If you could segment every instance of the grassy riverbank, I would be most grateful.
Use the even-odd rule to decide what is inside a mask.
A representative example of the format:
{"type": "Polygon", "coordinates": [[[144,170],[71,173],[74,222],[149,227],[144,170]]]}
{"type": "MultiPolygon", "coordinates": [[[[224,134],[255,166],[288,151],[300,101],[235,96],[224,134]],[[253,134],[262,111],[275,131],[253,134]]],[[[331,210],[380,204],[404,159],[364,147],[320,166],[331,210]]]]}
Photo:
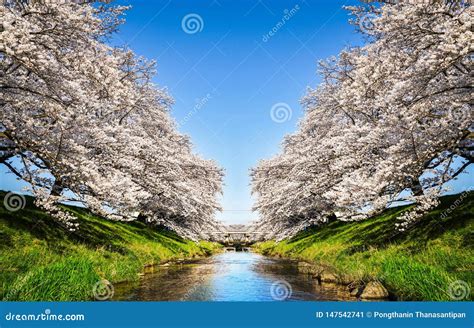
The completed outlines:
{"type": "MultiPolygon", "coordinates": [[[[97,281],[104,279],[114,282],[139,279],[139,274],[145,266],[176,259],[207,256],[221,248],[218,244],[207,242],[196,243],[182,239],[170,231],[153,228],[139,222],[128,223],[112,222],[96,216],[81,208],[69,207],[79,218],[80,229],[73,233],[64,230],[47,214],[32,204],[32,198],[28,197],[25,209],[15,212],[9,212],[1,205],[0,210],[0,300],[88,300],[93,298],[92,288],[97,281]]],[[[3,202],[5,193],[0,192],[0,198],[3,202]]]]}
{"type": "Polygon", "coordinates": [[[440,206],[426,215],[416,226],[403,233],[397,233],[395,229],[396,216],[408,207],[400,207],[389,209],[383,214],[364,221],[348,223],[334,222],[321,227],[309,229],[290,240],[277,243],[270,241],[255,245],[254,249],[264,255],[287,257],[308,261],[329,269],[344,280],[359,281],[379,280],[390,292],[400,300],[452,300],[448,286],[456,286],[456,281],[466,282],[471,291],[467,298],[473,300],[474,278],[474,192],[444,197],[440,206]]]}

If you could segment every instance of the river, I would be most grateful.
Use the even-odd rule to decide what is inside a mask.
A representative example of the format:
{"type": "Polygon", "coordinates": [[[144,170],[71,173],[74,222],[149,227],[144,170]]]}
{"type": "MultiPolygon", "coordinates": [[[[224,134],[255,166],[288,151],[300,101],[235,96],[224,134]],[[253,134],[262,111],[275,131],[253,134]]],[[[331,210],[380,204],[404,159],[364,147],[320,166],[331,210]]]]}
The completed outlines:
{"type": "Polygon", "coordinates": [[[154,266],[137,283],[121,283],[116,285],[114,300],[145,301],[256,301],[309,300],[342,300],[351,299],[347,291],[340,287],[332,284],[320,285],[313,279],[306,275],[298,273],[296,261],[281,259],[276,259],[249,252],[226,252],[203,259],[177,264],[154,266]]]}

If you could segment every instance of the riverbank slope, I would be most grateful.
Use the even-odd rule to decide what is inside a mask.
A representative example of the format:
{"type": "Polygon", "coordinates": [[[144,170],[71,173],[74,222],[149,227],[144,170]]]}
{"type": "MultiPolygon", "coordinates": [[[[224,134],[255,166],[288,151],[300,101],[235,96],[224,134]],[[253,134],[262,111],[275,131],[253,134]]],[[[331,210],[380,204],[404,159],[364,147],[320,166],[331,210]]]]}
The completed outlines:
{"type": "MultiPolygon", "coordinates": [[[[4,206],[0,206],[0,299],[5,300],[45,301],[88,300],[93,299],[93,287],[100,279],[106,279],[113,283],[121,281],[131,281],[139,279],[139,275],[145,266],[180,259],[201,257],[209,255],[221,249],[218,244],[207,242],[195,243],[181,238],[172,232],[165,229],[157,229],[140,222],[125,223],[109,221],[91,214],[88,210],[76,207],[68,207],[78,218],[79,230],[75,232],[68,232],[59,225],[48,214],[34,206],[32,197],[26,197],[26,206],[17,212],[7,211],[4,206]]],[[[0,192],[2,203],[5,196],[5,192],[0,192]]]]}
{"type": "Polygon", "coordinates": [[[393,297],[399,300],[452,300],[464,295],[461,299],[473,299],[474,271],[474,192],[443,197],[440,206],[423,217],[421,221],[406,232],[397,232],[395,228],[396,217],[408,208],[407,206],[392,208],[380,215],[364,221],[346,223],[338,221],[322,226],[309,229],[288,240],[277,243],[272,241],[260,243],[254,246],[254,250],[265,255],[294,258],[308,262],[327,271],[338,278],[340,283],[378,281],[384,285],[393,297]]]}

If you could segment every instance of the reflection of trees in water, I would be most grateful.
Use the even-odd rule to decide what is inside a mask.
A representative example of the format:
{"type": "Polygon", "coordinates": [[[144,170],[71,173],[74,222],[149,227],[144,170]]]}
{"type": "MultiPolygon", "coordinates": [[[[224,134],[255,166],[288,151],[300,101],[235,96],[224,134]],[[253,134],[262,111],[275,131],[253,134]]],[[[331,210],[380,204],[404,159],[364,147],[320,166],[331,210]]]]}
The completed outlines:
{"type": "Polygon", "coordinates": [[[303,297],[302,293],[308,293],[313,295],[315,300],[355,300],[345,286],[331,283],[321,283],[315,278],[307,274],[299,273],[298,270],[298,262],[293,260],[281,259],[264,259],[263,261],[259,261],[254,264],[254,270],[264,277],[273,281],[277,281],[283,279],[291,285],[293,292],[292,299],[308,299],[309,296],[303,297]]]}
{"type": "Polygon", "coordinates": [[[273,282],[283,280],[291,284],[292,294],[291,300],[339,300],[352,299],[343,286],[326,284],[319,285],[317,280],[305,274],[298,273],[297,261],[282,259],[273,259],[250,253],[246,256],[241,256],[246,253],[225,253],[210,258],[189,263],[157,266],[147,268],[147,273],[139,282],[120,284],[116,284],[116,300],[165,301],[199,301],[214,300],[222,292],[219,288],[230,282],[236,277],[241,278],[247,274],[249,281],[244,283],[244,287],[233,289],[234,285],[225,287],[224,300],[238,299],[241,295],[234,293],[261,293],[266,295],[255,294],[255,297],[265,299],[270,296],[270,289],[273,282]],[[246,287],[257,289],[248,290],[246,287]]]}
{"type": "Polygon", "coordinates": [[[145,276],[138,282],[128,282],[117,284],[117,289],[116,300],[166,301],[189,300],[194,300],[196,294],[202,289],[209,289],[201,287],[209,282],[210,278],[216,274],[216,266],[211,263],[187,263],[185,264],[174,264],[167,266],[159,266],[147,267],[145,270],[145,276]]]}

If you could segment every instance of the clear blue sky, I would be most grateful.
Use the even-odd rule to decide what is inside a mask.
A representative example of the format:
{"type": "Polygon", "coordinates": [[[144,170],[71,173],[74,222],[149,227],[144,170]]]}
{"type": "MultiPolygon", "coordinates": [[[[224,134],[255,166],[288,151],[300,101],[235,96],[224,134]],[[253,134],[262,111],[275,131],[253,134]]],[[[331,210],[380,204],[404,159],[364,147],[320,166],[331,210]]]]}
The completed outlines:
{"type": "MultiPolygon", "coordinates": [[[[126,44],[138,54],[158,62],[158,73],[154,81],[160,86],[167,87],[176,102],[171,113],[180,124],[180,130],[192,138],[196,152],[206,158],[216,160],[226,171],[224,194],[222,201],[224,211],[217,216],[227,223],[244,223],[257,218],[257,214],[250,211],[253,202],[250,193],[249,169],[255,166],[260,159],[269,157],[277,153],[283,136],[294,131],[303,111],[298,102],[304,94],[307,86],[316,86],[320,80],[316,73],[317,61],[339,53],[345,46],[362,44],[362,38],[348,22],[348,12],[341,8],[345,4],[354,4],[358,1],[321,0],[292,1],[270,0],[203,0],[167,1],[121,0],[117,3],[133,5],[126,17],[126,22],[111,42],[118,45],[126,44]],[[270,112],[273,105],[280,102],[288,104],[292,112],[291,119],[278,123],[272,120],[270,112]],[[182,19],[188,14],[198,14],[202,20],[201,30],[193,34],[186,33],[182,27],[182,19]],[[282,20],[286,9],[295,12],[274,35],[264,41],[264,36],[282,20]]],[[[19,191],[19,185],[12,175],[4,176],[5,168],[1,166],[2,188],[19,191]]],[[[457,190],[464,183],[455,183],[457,190]]],[[[474,184],[470,173],[470,186],[474,184]]]]}
{"type": "Polygon", "coordinates": [[[348,1],[287,1],[269,0],[167,1],[124,0],[119,3],[133,5],[126,17],[127,21],[118,34],[115,42],[128,44],[138,54],[158,60],[158,74],[155,80],[160,86],[166,86],[176,102],[172,114],[181,125],[180,130],[191,136],[196,152],[207,158],[216,160],[226,171],[224,194],[222,201],[224,211],[217,216],[228,223],[244,223],[257,218],[257,214],[250,211],[253,202],[250,193],[249,169],[255,166],[260,159],[269,157],[278,152],[280,143],[284,135],[294,131],[302,113],[299,101],[304,94],[307,86],[315,86],[319,80],[316,73],[317,61],[337,53],[348,45],[360,44],[361,37],[348,22],[348,12],[341,8],[348,1]],[[273,105],[282,102],[288,104],[292,111],[291,119],[277,124],[271,119],[270,112],[273,105]],[[187,14],[198,14],[202,19],[202,31],[192,34],[185,33],[181,22],[187,14]],[[264,36],[284,18],[284,10],[297,10],[274,35],[264,42],[264,36]],[[198,110],[195,106],[198,102],[204,103],[198,110]],[[201,101],[209,94],[211,98],[201,101]]]}

